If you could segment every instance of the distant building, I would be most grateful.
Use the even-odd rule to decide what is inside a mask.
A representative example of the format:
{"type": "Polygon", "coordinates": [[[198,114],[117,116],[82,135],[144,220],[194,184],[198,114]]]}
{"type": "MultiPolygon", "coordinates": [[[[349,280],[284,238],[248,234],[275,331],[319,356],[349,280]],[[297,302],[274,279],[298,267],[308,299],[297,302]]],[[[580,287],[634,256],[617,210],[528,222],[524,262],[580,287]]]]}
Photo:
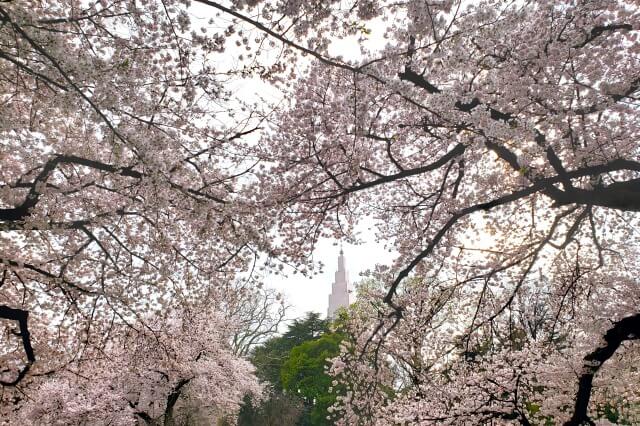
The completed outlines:
{"type": "Polygon", "coordinates": [[[334,318],[336,311],[342,308],[347,308],[354,300],[352,292],[352,288],[349,282],[348,275],[345,265],[345,256],[341,247],[338,259],[338,269],[335,273],[335,280],[332,286],[332,290],[329,296],[328,318],[334,318]]]}

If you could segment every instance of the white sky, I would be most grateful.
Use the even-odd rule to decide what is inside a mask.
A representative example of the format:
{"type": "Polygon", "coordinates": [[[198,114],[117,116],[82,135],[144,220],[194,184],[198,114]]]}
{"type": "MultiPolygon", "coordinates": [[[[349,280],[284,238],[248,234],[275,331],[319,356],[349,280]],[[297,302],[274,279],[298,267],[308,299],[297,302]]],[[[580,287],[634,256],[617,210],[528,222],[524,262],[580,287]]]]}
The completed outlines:
{"type": "MultiPolygon", "coordinates": [[[[268,286],[278,290],[284,295],[285,300],[291,307],[286,315],[290,319],[302,317],[305,313],[310,311],[317,312],[326,317],[328,306],[328,300],[337,267],[338,257],[340,248],[339,243],[333,240],[325,239],[320,241],[313,254],[314,261],[320,261],[325,265],[322,273],[310,277],[304,277],[299,274],[292,275],[291,270],[285,269],[286,276],[272,274],[265,277],[264,282],[268,286]]],[[[376,264],[390,264],[395,255],[384,249],[382,243],[375,243],[372,235],[370,239],[359,245],[343,244],[347,272],[351,283],[357,283],[361,279],[360,274],[369,269],[373,269],[376,264]]],[[[366,240],[368,235],[364,233],[359,233],[360,238],[366,240]]],[[[372,231],[368,231],[369,236],[372,231]]]]}
{"type": "MultiPolygon", "coordinates": [[[[325,239],[320,241],[313,254],[314,261],[324,263],[323,272],[307,278],[299,274],[293,274],[293,270],[285,267],[283,275],[270,274],[264,277],[264,284],[281,292],[290,308],[287,314],[288,319],[300,318],[308,311],[318,312],[325,318],[328,307],[328,300],[337,267],[337,260],[340,248],[338,241],[325,239]]],[[[395,255],[383,249],[382,244],[374,241],[373,231],[357,227],[358,238],[365,243],[357,246],[343,243],[347,271],[352,285],[360,280],[360,274],[369,269],[373,269],[376,264],[389,264],[395,255]]],[[[255,79],[246,79],[233,82],[227,89],[231,89],[238,98],[248,100],[263,97],[275,104],[282,95],[266,84],[255,79]]],[[[190,11],[194,29],[205,26],[215,30],[216,25],[220,31],[231,22],[230,17],[223,14],[216,16],[217,10],[195,3],[190,11]],[[210,18],[215,18],[215,24],[208,22],[210,18]]],[[[359,46],[355,38],[336,40],[330,49],[330,55],[340,55],[351,58],[361,57],[359,46]]],[[[216,58],[218,67],[233,66],[237,55],[248,53],[242,48],[233,49],[233,41],[229,41],[230,49],[216,58]]],[[[384,45],[384,40],[374,24],[366,44],[370,47],[384,45]]]]}

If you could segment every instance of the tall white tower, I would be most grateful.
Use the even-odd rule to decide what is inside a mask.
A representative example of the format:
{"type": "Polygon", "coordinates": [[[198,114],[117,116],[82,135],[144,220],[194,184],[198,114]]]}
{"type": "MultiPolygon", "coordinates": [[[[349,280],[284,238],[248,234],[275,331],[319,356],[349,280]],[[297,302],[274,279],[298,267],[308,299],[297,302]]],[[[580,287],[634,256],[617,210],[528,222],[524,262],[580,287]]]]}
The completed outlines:
{"type": "Polygon", "coordinates": [[[338,269],[335,273],[335,280],[332,286],[332,291],[329,297],[328,318],[334,318],[336,311],[341,308],[346,308],[353,300],[351,287],[348,278],[348,274],[345,267],[345,260],[343,251],[341,247],[338,259],[338,269]]]}

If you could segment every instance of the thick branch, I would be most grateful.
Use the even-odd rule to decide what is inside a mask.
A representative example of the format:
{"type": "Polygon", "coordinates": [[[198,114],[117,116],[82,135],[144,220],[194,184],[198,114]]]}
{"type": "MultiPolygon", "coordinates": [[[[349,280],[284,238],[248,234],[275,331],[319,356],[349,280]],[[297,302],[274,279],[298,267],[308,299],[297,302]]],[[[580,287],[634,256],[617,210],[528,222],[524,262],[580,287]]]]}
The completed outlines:
{"type": "Polygon", "coordinates": [[[182,388],[188,384],[192,379],[182,379],[175,385],[169,394],[167,398],[167,402],[164,414],[164,426],[171,426],[174,424],[173,415],[173,410],[176,403],[182,391],[182,388]]]}
{"type": "Polygon", "coordinates": [[[38,203],[41,193],[38,188],[40,184],[44,184],[59,164],[74,164],[104,171],[126,177],[141,179],[144,175],[137,171],[133,170],[132,166],[126,167],[119,167],[93,160],[71,155],[56,155],[48,160],[43,166],[41,171],[31,184],[28,194],[23,203],[16,207],[5,209],[0,209],[0,221],[8,222],[25,220],[29,215],[31,210],[38,203]]]}
{"type": "Polygon", "coordinates": [[[22,380],[29,370],[31,366],[36,360],[35,354],[31,343],[30,334],[28,327],[28,318],[29,312],[23,310],[10,308],[4,305],[0,305],[0,318],[17,321],[19,326],[20,331],[19,334],[21,338],[24,351],[27,358],[27,363],[19,370],[18,374],[14,380],[8,381],[0,380],[0,385],[5,386],[15,386],[22,380]]]}
{"type": "MultiPolygon", "coordinates": [[[[419,87],[425,89],[429,94],[441,93],[440,89],[429,82],[425,79],[423,74],[418,74],[409,67],[407,65],[404,72],[398,74],[398,77],[402,80],[410,82],[419,87]]],[[[463,112],[470,112],[476,107],[482,104],[478,98],[473,98],[469,103],[465,103],[458,101],[455,104],[455,108],[463,112]]],[[[489,107],[491,118],[495,120],[508,121],[515,118],[513,115],[499,111],[493,108],[489,107]]]]}
{"type": "Polygon", "coordinates": [[[583,47],[606,32],[610,33],[619,30],[624,30],[629,31],[633,30],[632,24],[613,24],[611,25],[601,26],[597,26],[591,29],[590,33],[583,42],[573,47],[580,48],[583,47]]]}
{"type": "Polygon", "coordinates": [[[569,204],[594,205],[626,211],[640,211],[640,179],[635,179],[627,181],[615,183],[605,187],[596,188],[592,190],[576,189],[572,189],[568,191],[557,191],[552,197],[555,201],[555,206],[559,206],[569,204]]]}
{"type": "Polygon", "coordinates": [[[583,372],[579,380],[578,389],[573,416],[564,426],[578,426],[586,423],[593,424],[587,414],[588,407],[591,394],[593,377],[607,360],[613,356],[616,351],[625,340],[640,339],[640,313],[631,316],[627,317],[618,322],[610,329],[606,333],[604,337],[605,345],[598,348],[584,358],[583,372]]]}
{"type": "Polygon", "coordinates": [[[134,415],[138,416],[139,418],[143,420],[146,424],[151,425],[154,423],[153,418],[147,414],[148,413],[138,411],[134,411],[134,415]]]}
{"type": "Polygon", "coordinates": [[[401,80],[410,82],[417,86],[426,90],[427,92],[432,94],[441,92],[441,90],[429,82],[425,79],[423,74],[419,74],[412,70],[409,66],[405,66],[405,71],[397,74],[401,80]]]}
{"type": "Polygon", "coordinates": [[[434,162],[420,167],[404,170],[398,173],[391,175],[387,175],[375,180],[358,184],[346,189],[344,193],[350,193],[359,191],[383,184],[435,170],[447,164],[451,160],[463,154],[466,148],[465,144],[459,143],[451,150],[434,162]]]}

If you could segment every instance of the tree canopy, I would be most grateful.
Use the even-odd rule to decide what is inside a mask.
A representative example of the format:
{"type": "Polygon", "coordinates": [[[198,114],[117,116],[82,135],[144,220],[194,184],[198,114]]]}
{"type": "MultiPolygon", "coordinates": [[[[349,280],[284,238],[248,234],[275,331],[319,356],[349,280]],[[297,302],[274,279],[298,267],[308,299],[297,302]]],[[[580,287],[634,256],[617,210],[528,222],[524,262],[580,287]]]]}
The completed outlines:
{"type": "Polygon", "coordinates": [[[308,425],[329,425],[333,423],[327,419],[330,413],[327,409],[336,403],[336,392],[331,392],[333,378],[327,374],[330,360],[338,355],[340,351],[339,345],[344,337],[337,333],[327,333],[316,339],[305,342],[293,348],[281,369],[281,380],[283,388],[290,392],[300,394],[311,407],[308,425]]]}
{"type": "Polygon", "coordinates": [[[290,355],[292,349],[304,343],[318,338],[324,333],[328,331],[328,321],[321,319],[319,314],[312,312],[308,312],[303,318],[295,319],[289,324],[286,332],[281,336],[273,337],[260,346],[256,347],[249,358],[258,368],[256,373],[259,379],[269,383],[277,390],[282,391],[281,370],[290,355]]]}
{"type": "MultiPolygon", "coordinates": [[[[290,105],[263,140],[263,157],[274,165],[261,176],[266,199],[279,199],[292,207],[284,212],[282,234],[299,236],[288,240],[285,249],[292,257],[308,251],[315,241],[306,237],[313,229],[324,235],[351,236],[352,225],[367,216],[378,219],[377,238],[388,241],[399,256],[377,275],[386,286],[378,309],[363,315],[354,327],[358,348],[333,367],[355,390],[342,400],[343,424],[446,423],[483,423],[495,419],[530,424],[550,417],[554,423],[581,424],[597,417],[598,408],[618,394],[636,418],[639,399],[635,364],[638,359],[638,287],[637,241],[639,116],[638,111],[638,8],[625,1],[446,2],[401,2],[369,1],[352,3],[329,2],[321,9],[299,4],[283,10],[296,29],[316,46],[308,73],[296,82],[290,105]],[[330,36],[359,33],[363,40],[369,27],[382,31],[385,47],[362,51],[361,57],[331,57],[330,36]],[[414,383],[411,389],[391,399],[387,390],[396,386],[394,372],[401,362],[414,383]],[[479,347],[488,347],[472,364],[464,358],[479,347]],[[565,336],[565,344],[557,346],[557,335],[565,336]],[[539,410],[527,409],[534,402],[539,410]]],[[[309,46],[302,35],[294,43],[309,46]]]]}
{"type": "Polygon", "coordinates": [[[328,374],[329,359],[339,355],[338,345],[341,339],[340,335],[330,332],[329,321],[314,312],[308,312],[304,317],[293,320],[288,326],[287,331],[280,336],[272,337],[253,350],[249,358],[256,368],[255,374],[269,388],[264,399],[260,401],[246,400],[240,413],[239,424],[248,426],[270,423],[293,425],[305,425],[326,424],[327,408],[335,402],[335,396],[329,390],[332,379],[328,374]]]}
{"type": "MultiPolygon", "coordinates": [[[[357,242],[356,225],[373,219],[376,239],[385,241],[393,254],[370,274],[380,284],[366,289],[344,325],[349,341],[330,367],[338,388],[335,409],[338,424],[481,424],[493,422],[582,425],[604,418],[640,422],[639,360],[640,312],[638,213],[640,209],[640,8],[628,0],[465,1],[461,0],[358,0],[100,1],[50,0],[36,2],[0,2],[0,276],[0,317],[3,329],[0,376],[2,411],[18,411],[52,374],[68,374],[86,354],[106,353],[119,358],[117,348],[128,330],[145,337],[157,318],[188,313],[205,300],[219,320],[220,336],[228,336],[224,356],[250,347],[272,328],[249,328],[248,335],[234,330],[233,312],[240,312],[237,282],[255,283],[261,270],[278,271],[285,263],[306,274],[313,265],[313,249],[322,237],[357,242]],[[249,81],[279,93],[277,102],[244,96],[238,87],[249,81]]],[[[297,351],[298,369],[324,350],[318,342],[297,351]]]]}

